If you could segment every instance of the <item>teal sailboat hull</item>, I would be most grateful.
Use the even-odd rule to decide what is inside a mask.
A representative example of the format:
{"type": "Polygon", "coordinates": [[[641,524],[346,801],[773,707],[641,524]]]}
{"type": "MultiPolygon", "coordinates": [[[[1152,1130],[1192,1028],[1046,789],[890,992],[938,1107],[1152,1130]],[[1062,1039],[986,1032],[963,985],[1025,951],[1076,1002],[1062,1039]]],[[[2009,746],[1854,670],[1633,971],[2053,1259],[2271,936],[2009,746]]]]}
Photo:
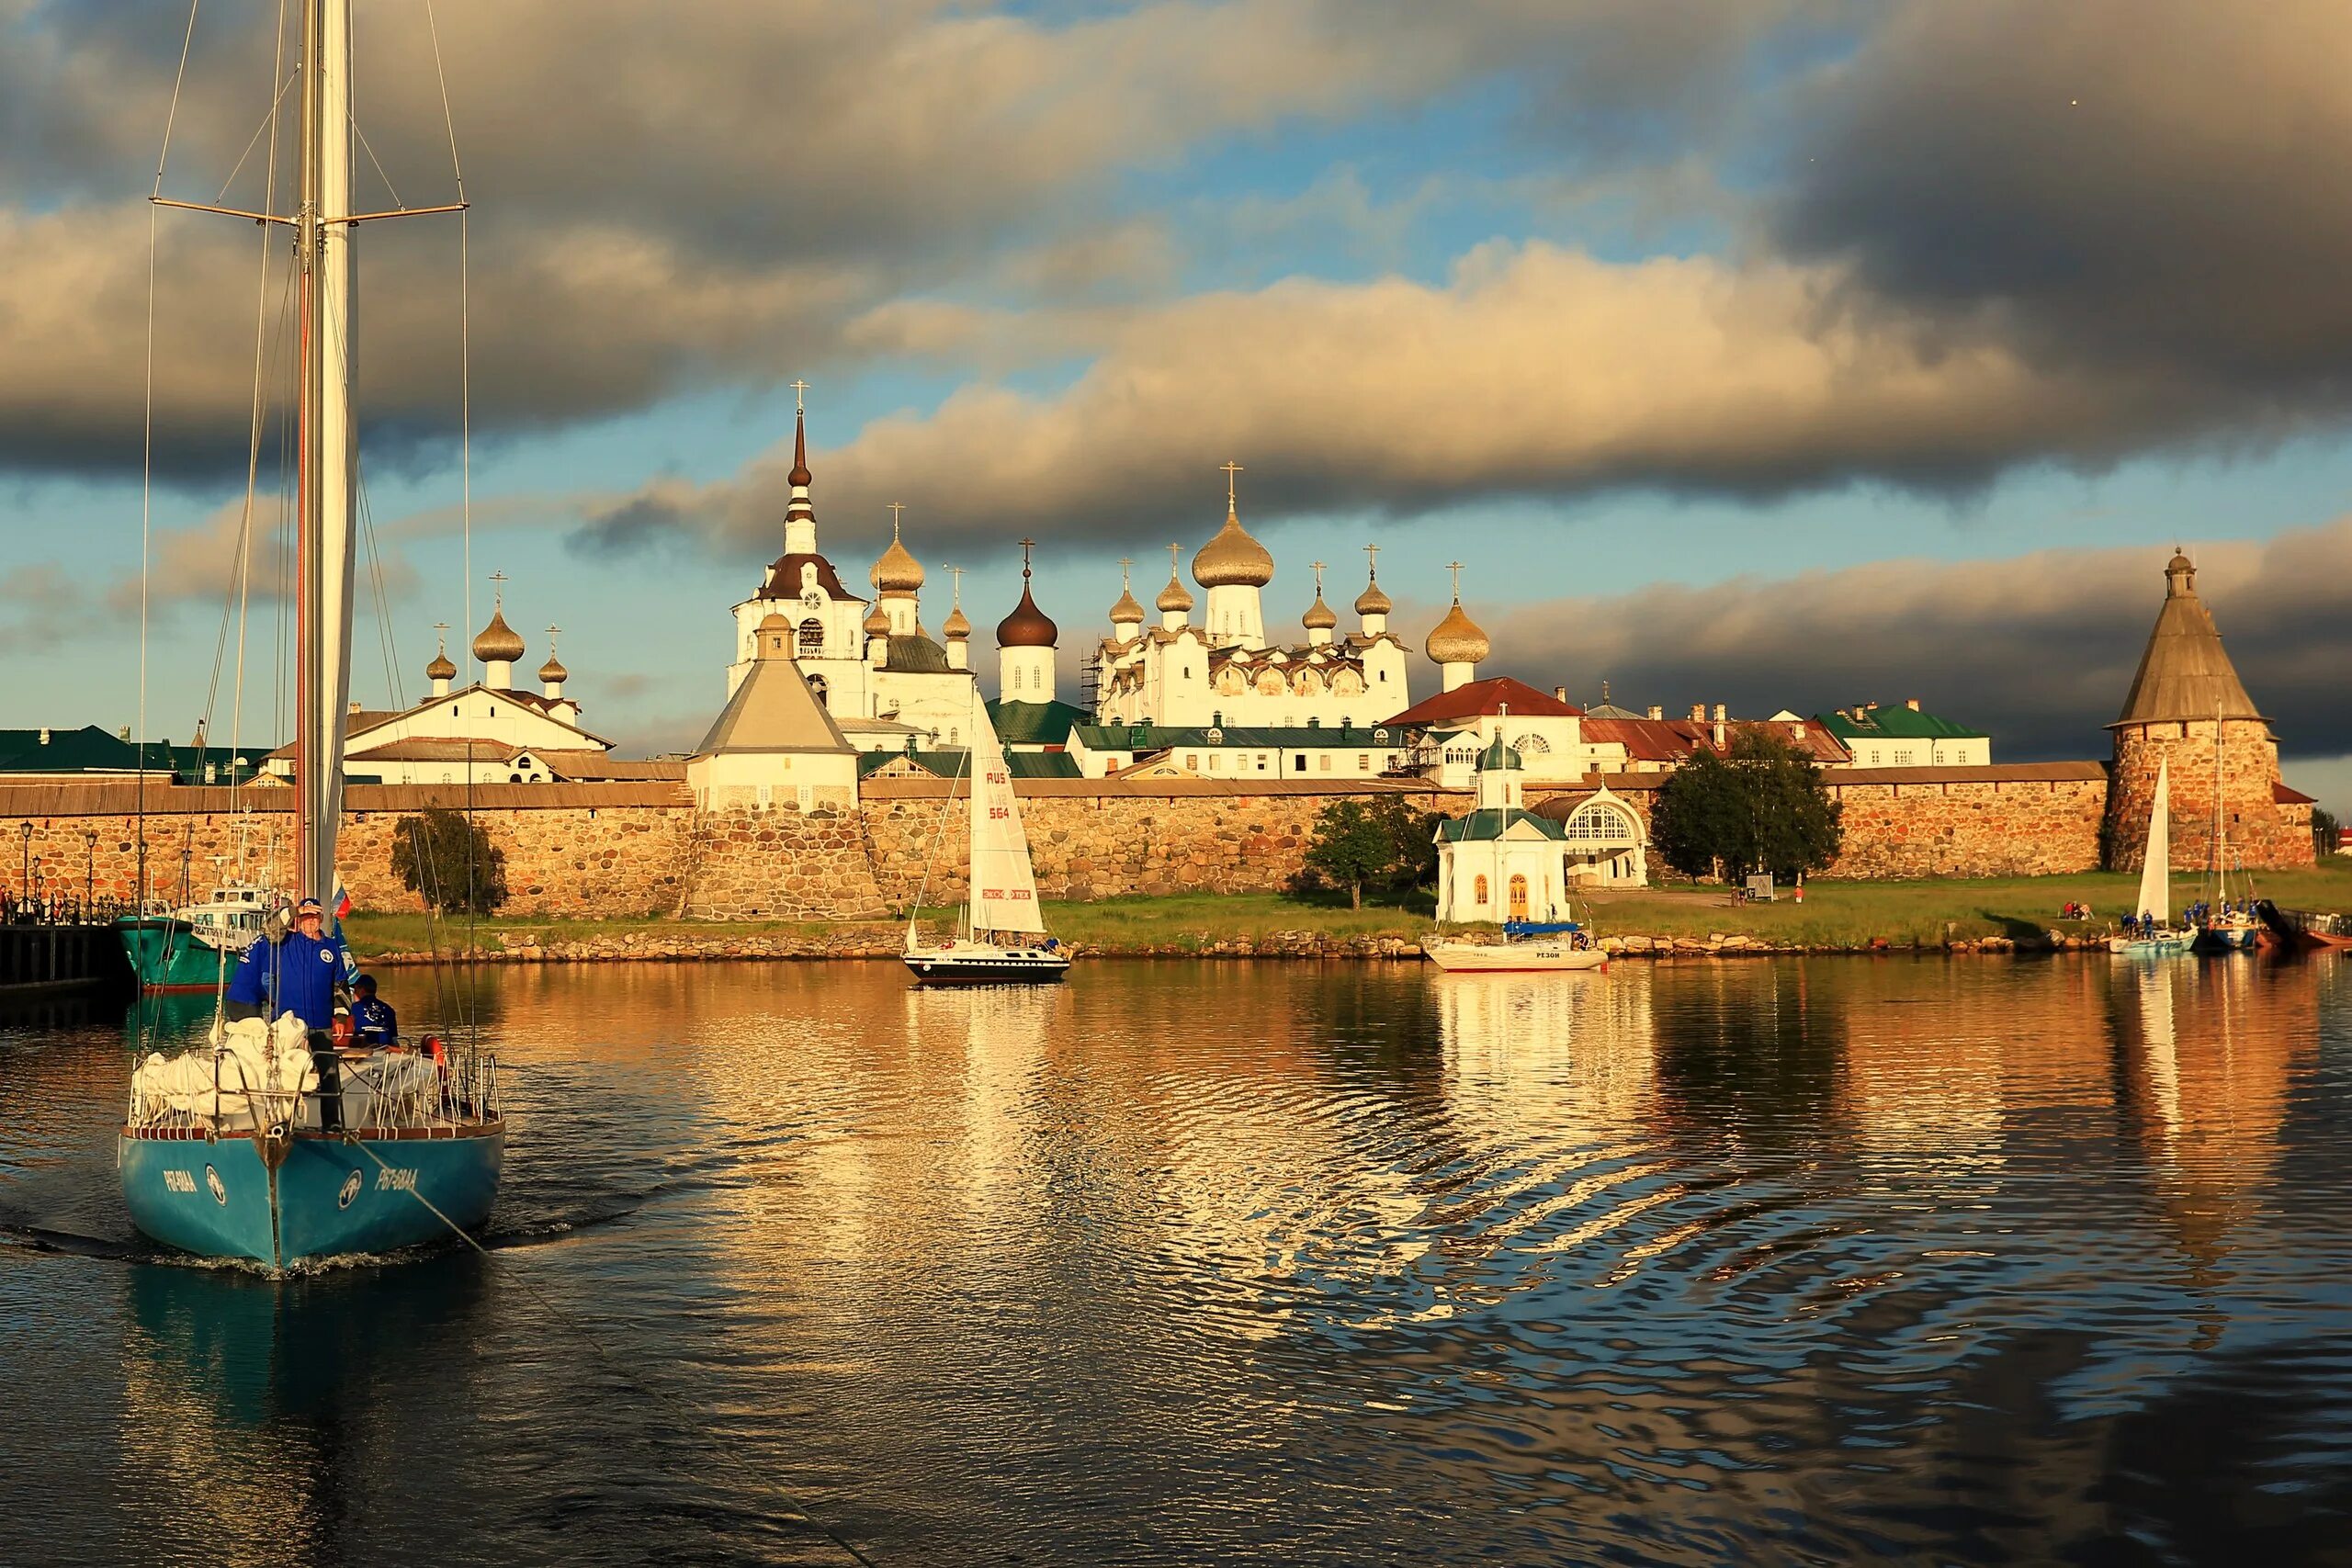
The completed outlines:
{"type": "Polygon", "coordinates": [[[283,1157],[272,1167],[266,1140],[238,1133],[211,1138],[185,1131],[126,1131],[118,1139],[118,1165],[122,1192],[133,1224],[154,1241],[199,1256],[248,1261],[277,1271],[315,1259],[388,1252],[451,1237],[451,1227],[470,1231],[487,1218],[498,1191],[505,1130],[500,1122],[404,1134],[377,1130],[358,1137],[300,1132],[283,1144],[283,1157]]]}

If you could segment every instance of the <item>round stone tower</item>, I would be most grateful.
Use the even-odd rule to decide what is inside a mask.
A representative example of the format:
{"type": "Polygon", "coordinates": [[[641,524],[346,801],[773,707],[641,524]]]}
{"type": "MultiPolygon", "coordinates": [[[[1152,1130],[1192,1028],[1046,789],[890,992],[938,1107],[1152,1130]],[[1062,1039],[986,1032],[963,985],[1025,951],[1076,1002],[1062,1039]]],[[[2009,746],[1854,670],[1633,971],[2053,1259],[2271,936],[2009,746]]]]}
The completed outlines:
{"type": "Polygon", "coordinates": [[[2315,852],[2309,828],[2282,795],[2277,742],[2233,668],[2208,608],[2195,591],[2196,568],[2185,554],[2176,554],[2165,569],[2166,596],[2120,716],[2112,725],[2114,757],[2105,819],[2109,868],[2136,871],[2144,861],[2150,810],[2161,765],[2170,762],[2171,864],[2177,874],[2209,866],[2217,809],[2222,816],[2230,862],[2250,867],[2311,865],[2315,852]]]}

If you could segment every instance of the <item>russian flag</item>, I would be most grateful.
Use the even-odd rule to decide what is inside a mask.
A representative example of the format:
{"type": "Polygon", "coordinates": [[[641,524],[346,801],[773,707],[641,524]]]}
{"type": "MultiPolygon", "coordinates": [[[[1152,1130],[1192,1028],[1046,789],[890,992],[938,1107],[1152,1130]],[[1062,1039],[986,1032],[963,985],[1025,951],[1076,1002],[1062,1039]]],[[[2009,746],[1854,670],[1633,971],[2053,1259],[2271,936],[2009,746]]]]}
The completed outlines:
{"type": "Polygon", "coordinates": [[[349,915],[354,906],[352,899],[346,888],[338,878],[335,885],[334,906],[334,915],[338,922],[349,915]]]}

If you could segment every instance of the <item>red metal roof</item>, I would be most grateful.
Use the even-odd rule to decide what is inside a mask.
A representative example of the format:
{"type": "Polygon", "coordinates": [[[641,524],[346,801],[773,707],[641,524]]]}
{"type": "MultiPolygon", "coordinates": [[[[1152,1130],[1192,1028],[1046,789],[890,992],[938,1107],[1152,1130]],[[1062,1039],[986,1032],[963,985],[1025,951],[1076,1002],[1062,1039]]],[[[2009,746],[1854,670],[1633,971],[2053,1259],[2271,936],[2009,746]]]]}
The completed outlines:
{"type": "Polygon", "coordinates": [[[2274,784],[2274,803],[2281,805],[2315,804],[2316,798],[2292,788],[2282,782],[2274,784]]]}
{"type": "Polygon", "coordinates": [[[1507,707],[1510,714],[1524,716],[1582,716],[1582,710],[1506,675],[1467,682],[1453,691],[1436,694],[1385,721],[1391,727],[1409,727],[1498,715],[1507,707]]]}

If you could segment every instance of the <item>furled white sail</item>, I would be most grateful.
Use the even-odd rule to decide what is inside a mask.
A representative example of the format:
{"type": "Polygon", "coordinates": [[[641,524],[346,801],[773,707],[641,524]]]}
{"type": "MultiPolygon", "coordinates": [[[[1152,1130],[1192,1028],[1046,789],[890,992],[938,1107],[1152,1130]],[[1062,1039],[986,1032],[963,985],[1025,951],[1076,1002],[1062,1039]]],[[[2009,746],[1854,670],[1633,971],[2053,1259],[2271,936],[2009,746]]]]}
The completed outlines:
{"type": "Polygon", "coordinates": [[[986,709],[976,697],[972,752],[973,784],[970,799],[970,925],[973,931],[1043,932],[1046,929],[1039,910],[1033,871],[1007,761],[986,709]]]}
{"type": "Polygon", "coordinates": [[[2136,914],[2153,916],[2159,926],[2169,925],[2169,798],[2168,761],[2161,765],[2152,807],[2136,914]]]}

